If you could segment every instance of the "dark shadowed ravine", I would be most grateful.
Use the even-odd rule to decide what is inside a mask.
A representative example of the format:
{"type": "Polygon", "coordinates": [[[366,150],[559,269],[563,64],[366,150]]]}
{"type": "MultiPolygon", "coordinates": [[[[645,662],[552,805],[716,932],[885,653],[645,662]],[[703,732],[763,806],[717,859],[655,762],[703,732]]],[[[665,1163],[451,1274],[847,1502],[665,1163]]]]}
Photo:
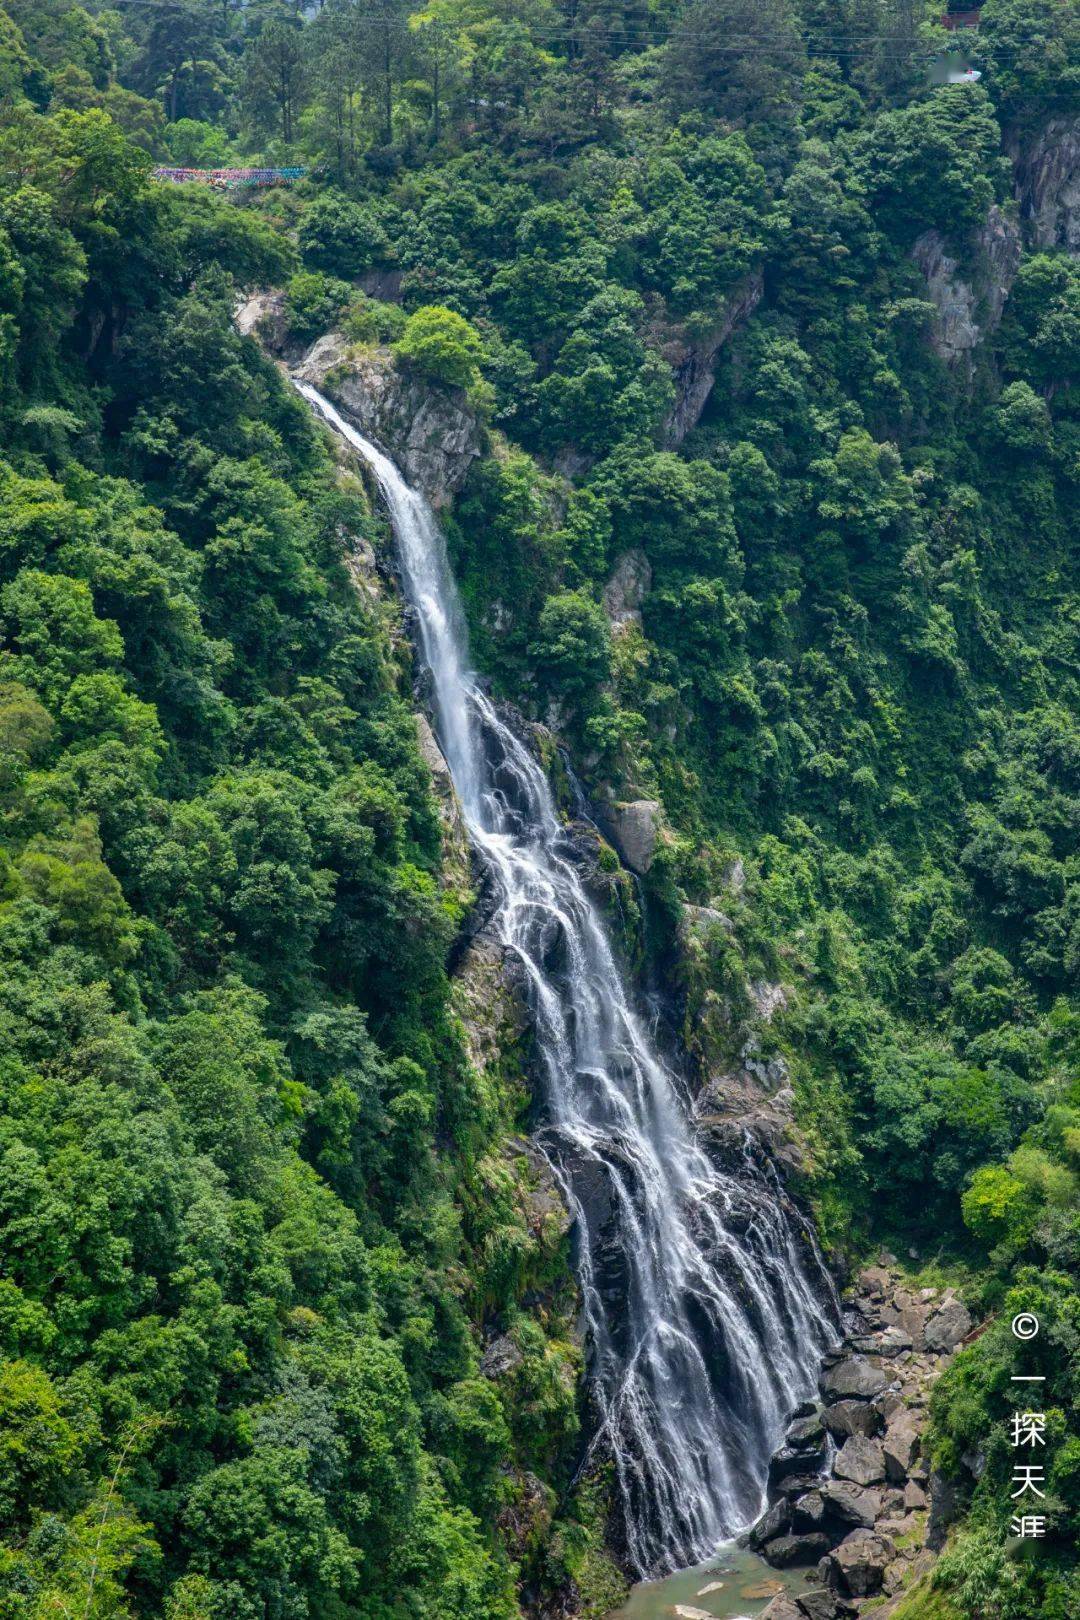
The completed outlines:
{"type": "Polygon", "coordinates": [[[307,401],[371,467],[390,514],[406,591],[418,617],[421,655],[432,677],[436,726],[474,847],[493,875],[499,903],[491,927],[525,968],[546,1084],[538,1141],[558,1177],[576,1222],[578,1272],[585,1310],[591,1396],[598,1417],[591,1448],[612,1460],[627,1562],[642,1576],[696,1564],[755,1519],[762,1506],[767,1468],[791,1410],[814,1390],[821,1353],[835,1337],[835,1297],[808,1227],[750,1155],[735,1172],[718,1167],[694,1138],[676,1078],[658,1053],[636,1011],[600,918],[584,889],[542,769],[484,694],[469,668],[462,617],[442,535],[426,501],[409,488],[390,459],[361,435],[312,386],[296,384],[307,401]]]}

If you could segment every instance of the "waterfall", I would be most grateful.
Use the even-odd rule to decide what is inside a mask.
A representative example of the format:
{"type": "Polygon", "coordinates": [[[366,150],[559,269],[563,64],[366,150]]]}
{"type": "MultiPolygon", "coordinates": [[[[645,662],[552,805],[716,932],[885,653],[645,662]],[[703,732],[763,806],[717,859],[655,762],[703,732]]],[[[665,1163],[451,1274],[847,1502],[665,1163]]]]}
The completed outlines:
{"type": "Polygon", "coordinates": [[[524,966],[546,1086],[539,1140],[565,1193],[575,1223],[577,1266],[584,1305],[590,1391],[598,1419],[592,1450],[611,1459],[628,1560],[641,1576],[662,1573],[699,1561],[757,1517],[764,1504],[766,1471],[792,1409],[814,1391],[821,1353],[835,1339],[836,1299],[807,1224],[784,1194],[776,1174],[758,1167],[749,1150],[735,1174],[717,1167],[695,1139],[676,1077],[665,1064],[634,1007],[602,923],[584,888],[542,768],[498,713],[470,671],[461,610],[442,536],[432,511],[385,454],[354,429],[314,388],[297,382],[301,394],[371,467],[389,511],[405,586],[419,623],[420,651],[432,678],[436,725],[473,845],[494,876],[498,904],[490,927],[524,966]]]}

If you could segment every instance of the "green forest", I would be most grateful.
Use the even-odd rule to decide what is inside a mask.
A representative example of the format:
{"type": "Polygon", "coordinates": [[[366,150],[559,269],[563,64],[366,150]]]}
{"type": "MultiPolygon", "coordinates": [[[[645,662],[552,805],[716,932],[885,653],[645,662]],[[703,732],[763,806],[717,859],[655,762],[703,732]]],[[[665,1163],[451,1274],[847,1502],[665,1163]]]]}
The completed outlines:
{"type": "Polygon", "coordinates": [[[300,9],[277,0],[0,1],[0,1620],[495,1620],[607,1613],[623,1588],[605,1545],[603,1479],[575,1480],[585,1414],[567,1237],[558,1221],[537,1221],[521,1051],[478,1065],[452,970],[474,883],[452,852],[416,731],[411,660],[392,590],[357,592],[349,565],[358,545],[387,557],[386,519],[234,312],[246,293],[279,289],[296,343],[333,329],[474,414],[486,444],[445,518],[477,665],[523,713],[552,727],[595,802],[652,799],[664,808],[638,949],[675,988],[691,1046],[709,1020],[740,1028],[760,980],[790,991],[762,1039],[790,1067],[803,1157],[796,1188],[841,1270],[889,1246],[921,1281],[954,1283],[986,1330],[935,1387],[928,1446],[965,1506],[932,1573],[898,1614],[911,1620],[1076,1620],[1080,1606],[1080,222],[1046,232],[1016,204],[1016,176],[1049,132],[1080,147],[1080,11],[1073,0],[988,0],[966,51],[980,78],[933,84],[930,66],[952,42],[937,5],[889,0],[329,0],[300,9]],[[1042,1321],[1032,1368],[1047,1377],[1046,1539],[1008,1543],[1014,1312],[1042,1321]],[[234,191],[156,181],[154,167],[302,166],[295,185],[234,191]],[[604,590],[627,553],[648,571],[640,612],[613,631],[604,590]],[[947,330],[925,265],[936,251],[972,297],[947,330]],[[483,1377],[480,1355],[496,1329],[515,1346],[512,1378],[483,1377]],[[687,907],[726,913],[682,952],[687,907]],[[687,410],[687,364],[699,357],[714,384],[687,410]]]}

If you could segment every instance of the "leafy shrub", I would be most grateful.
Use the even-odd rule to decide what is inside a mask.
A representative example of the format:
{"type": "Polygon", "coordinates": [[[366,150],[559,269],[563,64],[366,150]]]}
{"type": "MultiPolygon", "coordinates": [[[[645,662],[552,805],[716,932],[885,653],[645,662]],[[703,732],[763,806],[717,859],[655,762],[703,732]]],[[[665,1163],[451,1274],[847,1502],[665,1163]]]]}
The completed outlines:
{"type": "Polygon", "coordinates": [[[311,205],[299,228],[298,242],[305,264],[335,276],[355,278],[375,264],[387,260],[391,251],[389,238],[373,211],[330,190],[320,194],[311,205]]]}
{"type": "Polygon", "coordinates": [[[467,388],[478,382],[478,366],[484,349],[479,333],[464,317],[442,306],[423,306],[408,317],[401,339],[394,345],[393,352],[397,362],[427,377],[450,386],[467,388]]]}
{"type": "Polygon", "coordinates": [[[311,339],[324,333],[337,323],[351,296],[351,290],[345,282],[318,272],[300,271],[290,279],[286,293],[286,307],[291,332],[300,339],[311,339]]]}
{"type": "Polygon", "coordinates": [[[400,305],[374,300],[361,295],[351,302],[343,324],[346,336],[355,342],[363,344],[388,344],[396,342],[401,336],[405,328],[407,317],[400,305]]]}
{"type": "Polygon", "coordinates": [[[600,605],[581,591],[564,591],[549,597],[541,610],[538,627],[539,635],[529,651],[536,660],[540,674],[551,686],[568,695],[579,696],[594,690],[609,677],[611,664],[611,642],[607,619],[600,605]]]}

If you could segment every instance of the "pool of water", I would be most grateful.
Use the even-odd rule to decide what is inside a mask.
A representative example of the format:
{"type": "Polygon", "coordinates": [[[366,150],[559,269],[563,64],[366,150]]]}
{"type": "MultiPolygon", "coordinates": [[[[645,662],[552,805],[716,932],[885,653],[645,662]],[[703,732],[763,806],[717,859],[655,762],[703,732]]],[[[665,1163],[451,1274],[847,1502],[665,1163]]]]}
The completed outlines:
{"type": "Polygon", "coordinates": [[[634,1587],[625,1605],[608,1616],[608,1620],[700,1620],[754,1620],[778,1592],[800,1593],[808,1588],[807,1572],[774,1570],[748,1550],[732,1547],[720,1550],[704,1564],[657,1581],[642,1583],[634,1587]]]}

